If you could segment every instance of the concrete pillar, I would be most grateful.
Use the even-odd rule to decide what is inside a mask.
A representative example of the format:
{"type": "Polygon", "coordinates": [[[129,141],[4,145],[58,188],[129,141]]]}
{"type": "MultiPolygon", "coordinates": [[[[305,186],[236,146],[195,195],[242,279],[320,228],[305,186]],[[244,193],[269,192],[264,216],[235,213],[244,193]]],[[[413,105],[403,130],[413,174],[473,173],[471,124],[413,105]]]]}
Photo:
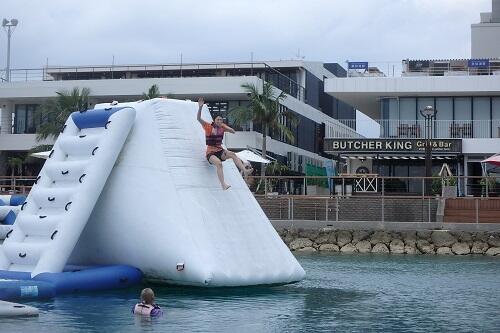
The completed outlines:
{"type": "Polygon", "coordinates": [[[14,111],[14,103],[10,102],[1,102],[0,105],[1,109],[2,109],[0,122],[1,124],[0,135],[3,134],[11,134],[12,132],[12,114],[14,111]]]}

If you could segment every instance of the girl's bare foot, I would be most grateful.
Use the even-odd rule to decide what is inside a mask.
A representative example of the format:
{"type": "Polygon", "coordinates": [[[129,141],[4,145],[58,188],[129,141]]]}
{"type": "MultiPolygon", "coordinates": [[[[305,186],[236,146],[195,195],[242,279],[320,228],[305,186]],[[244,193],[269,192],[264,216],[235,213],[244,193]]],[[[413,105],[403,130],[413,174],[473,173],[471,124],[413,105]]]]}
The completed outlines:
{"type": "Polygon", "coordinates": [[[231,186],[232,185],[224,184],[222,187],[224,191],[230,188],[231,186]]]}

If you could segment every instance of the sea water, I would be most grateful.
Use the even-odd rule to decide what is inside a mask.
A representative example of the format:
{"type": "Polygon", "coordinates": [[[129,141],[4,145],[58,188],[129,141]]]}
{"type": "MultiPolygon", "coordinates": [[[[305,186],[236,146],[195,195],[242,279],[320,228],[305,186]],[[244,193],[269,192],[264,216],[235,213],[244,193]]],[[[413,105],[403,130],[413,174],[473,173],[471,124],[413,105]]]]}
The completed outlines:
{"type": "Polygon", "coordinates": [[[308,274],[305,280],[292,285],[243,288],[224,288],[210,289],[152,286],[156,293],[156,301],[166,313],[160,318],[142,318],[131,314],[131,308],[136,302],[142,286],[126,290],[64,296],[50,300],[30,301],[24,303],[40,308],[39,318],[0,318],[0,332],[52,332],[224,332],[443,332],[447,331],[470,332],[500,332],[500,258],[479,256],[373,255],[345,255],[306,254],[296,256],[308,274]]]}

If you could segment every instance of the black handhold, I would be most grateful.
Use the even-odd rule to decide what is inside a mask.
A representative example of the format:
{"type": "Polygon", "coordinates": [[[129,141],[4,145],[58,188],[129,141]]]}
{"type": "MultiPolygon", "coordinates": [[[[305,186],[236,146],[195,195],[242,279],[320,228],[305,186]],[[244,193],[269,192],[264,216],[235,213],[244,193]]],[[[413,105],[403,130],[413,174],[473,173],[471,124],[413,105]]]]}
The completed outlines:
{"type": "Polygon", "coordinates": [[[107,107],[109,108],[105,108],[106,111],[112,110],[112,107],[107,107]]]}
{"type": "Polygon", "coordinates": [[[68,211],[69,207],[70,204],[71,206],[72,202],[71,200],[70,202],[68,202],[65,206],[65,210],[68,211]]]}
{"type": "Polygon", "coordinates": [[[83,138],[87,136],[85,134],[83,135],[79,135],[79,138],[83,138]]]}
{"type": "Polygon", "coordinates": [[[62,134],[67,126],[66,124],[62,127],[61,132],[62,134]]]}
{"type": "Polygon", "coordinates": [[[52,234],[50,238],[52,239],[50,240],[53,240],[55,236],[58,232],[58,230],[55,230],[52,234]]]}
{"type": "Polygon", "coordinates": [[[69,172],[69,170],[65,170],[67,171],[61,171],[62,175],[67,175],[69,172]]]}
{"type": "Polygon", "coordinates": [[[40,215],[39,218],[42,219],[46,218],[48,216],[44,215],[40,215]]]}
{"type": "Polygon", "coordinates": [[[23,210],[25,205],[28,203],[26,202],[24,202],[21,206],[21,210],[23,210]]]}
{"type": "Polygon", "coordinates": [[[49,158],[51,158],[54,152],[54,150],[51,150],[50,155],[49,153],[49,158]]]}
{"type": "Polygon", "coordinates": [[[26,257],[26,253],[21,254],[23,253],[19,253],[19,255],[18,253],[19,257],[23,258],[26,257]]]}
{"type": "Polygon", "coordinates": [[[87,112],[86,108],[85,110],[81,110],[78,112],[82,113],[87,112]]]}
{"type": "Polygon", "coordinates": [[[108,129],[108,124],[112,123],[110,122],[112,121],[107,121],[104,127],[106,128],[104,129],[108,129]]]}
{"type": "Polygon", "coordinates": [[[42,177],[41,176],[37,176],[37,177],[34,183],[37,184],[38,180],[42,177]]]}
{"type": "Polygon", "coordinates": [[[92,155],[94,156],[96,151],[99,147],[95,147],[92,151],[92,155]]]}
{"type": "Polygon", "coordinates": [[[48,197],[48,201],[53,202],[51,201],[55,201],[55,197],[48,197]]]}
{"type": "Polygon", "coordinates": [[[12,229],[6,234],[6,238],[9,238],[9,236],[13,231],[13,229],[12,229]]]}
{"type": "Polygon", "coordinates": [[[86,174],[82,174],[79,179],[79,182],[82,183],[82,179],[86,176],[86,174]]]}

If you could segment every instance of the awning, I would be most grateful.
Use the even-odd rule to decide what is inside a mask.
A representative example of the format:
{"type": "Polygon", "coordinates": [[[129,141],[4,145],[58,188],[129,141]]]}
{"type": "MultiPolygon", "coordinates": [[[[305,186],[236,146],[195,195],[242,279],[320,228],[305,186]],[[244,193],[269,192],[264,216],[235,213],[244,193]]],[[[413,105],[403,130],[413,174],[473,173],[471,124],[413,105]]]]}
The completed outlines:
{"type": "Polygon", "coordinates": [[[48,159],[50,154],[50,151],[47,151],[43,152],[39,152],[30,154],[30,156],[43,159],[48,159]]]}
{"type": "MultiPolygon", "coordinates": [[[[360,160],[374,159],[375,161],[376,159],[383,160],[425,160],[425,156],[398,155],[377,155],[379,156],[367,155],[364,156],[360,155],[341,155],[341,158],[345,159],[360,160]]],[[[451,156],[439,156],[433,155],[432,158],[434,160],[452,160],[456,158],[457,157],[451,156]]]]}
{"type": "Polygon", "coordinates": [[[480,162],[482,163],[486,163],[491,164],[496,166],[500,166],[500,153],[498,154],[496,154],[480,162]]]}
{"type": "Polygon", "coordinates": [[[271,163],[271,161],[266,159],[265,159],[259,155],[249,150],[242,150],[244,151],[237,152],[236,155],[245,162],[249,162],[247,161],[262,163],[266,164],[271,163]]]}

